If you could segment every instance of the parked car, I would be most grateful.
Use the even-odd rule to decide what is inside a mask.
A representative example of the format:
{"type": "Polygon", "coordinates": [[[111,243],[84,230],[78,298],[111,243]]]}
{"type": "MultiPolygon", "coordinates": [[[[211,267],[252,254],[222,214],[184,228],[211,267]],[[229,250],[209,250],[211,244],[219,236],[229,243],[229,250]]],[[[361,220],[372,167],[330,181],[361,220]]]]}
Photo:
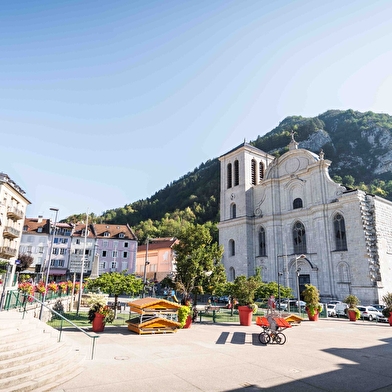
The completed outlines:
{"type": "MultiPolygon", "coordinates": [[[[298,301],[296,300],[289,300],[287,303],[287,310],[291,310],[298,307],[298,301]]],[[[306,303],[306,302],[300,300],[299,302],[300,302],[301,311],[305,311],[306,303]]]]}
{"type": "Polygon", "coordinates": [[[335,312],[337,317],[347,317],[347,313],[348,305],[346,303],[342,303],[342,302],[335,305],[335,312]]]}
{"type": "Polygon", "coordinates": [[[333,301],[329,301],[328,304],[334,304],[335,305],[339,303],[342,303],[342,301],[332,300],[333,301]]]}
{"type": "Polygon", "coordinates": [[[222,303],[228,303],[229,301],[229,296],[220,296],[219,298],[219,302],[222,303]]]}
{"type": "Polygon", "coordinates": [[[385,305],[375,304],[371,304],[373,305],[369,305],[375,308],[381,312],[382,312],[382,311],[385,307],[385,305]]]}
{"type": "Polygon", "coordinates": [[[358,310],[361,312],[361,316],[360,317],[364,319],[368,319],[370,322],[378,317],[383,317],[383,314],[373,306],[357,306],[358,310]]]}
{"type": "Polygon", "coordinates": [[[329,317],[336,317],[336,311],[335,309],[337,304],[334,304],[330,303],[328,304],[327,305],[327,313],[329,317]]]}

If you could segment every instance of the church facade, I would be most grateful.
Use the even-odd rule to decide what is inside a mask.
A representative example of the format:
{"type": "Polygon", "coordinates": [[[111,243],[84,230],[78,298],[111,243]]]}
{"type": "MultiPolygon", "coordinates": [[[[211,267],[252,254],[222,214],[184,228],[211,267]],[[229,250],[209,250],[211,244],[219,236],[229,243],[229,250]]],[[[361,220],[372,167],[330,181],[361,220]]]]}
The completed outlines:
{"type": "Polygon", "coordinates": [[[307,282],[319,288],[322,303],[331,300],[342,300],[349,294],[357,295],[363,305],[382,302],[381,297],[392,289],[392,203],[382,198],[357,190],[349,190],[333,181],[328,174],[331,161],[325,159],[323,152],[318,155],[299,147],[293,136],[287,152],[277,158],[245,143],[220,157],[221,167],[221,186],[219,240],[224,249],[223,261],[229,282],[239,275],[253,276],[258,266],[261,270],[262,280],[266,282],[273,281],[292,288],[295,297],[304,289],[307,282]]]}

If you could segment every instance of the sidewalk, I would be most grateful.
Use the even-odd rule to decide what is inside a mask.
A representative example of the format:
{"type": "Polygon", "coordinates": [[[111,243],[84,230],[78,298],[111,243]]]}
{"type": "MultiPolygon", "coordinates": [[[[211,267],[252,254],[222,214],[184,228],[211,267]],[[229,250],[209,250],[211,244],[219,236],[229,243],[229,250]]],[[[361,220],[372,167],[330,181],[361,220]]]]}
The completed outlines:
{"type": "MultiPolygon", "coordinates": [[[[84,370],[80,375],[57,388],[54,392],[84,392],[175,391],[182,392],[245,391],[314,392],[319,391],[392,392],[392,328],[387,324],[380,324],[364,321],[350,322],[346,319],[329,319],[313,322],[305,321],[284,331],[287,341],[285,345],[261,345],[257,338],[262,329],[256,325],[245,327],[235,324],[193,324],[191,328],[164,335],[139,335],[131,333],[126,327],[107,326],[97,341],[95,360],[86,359],[84,370]]],[[[90,342],[73,332],[67,332],[68,336],[75,340],[89,359],[90,342]]]]}

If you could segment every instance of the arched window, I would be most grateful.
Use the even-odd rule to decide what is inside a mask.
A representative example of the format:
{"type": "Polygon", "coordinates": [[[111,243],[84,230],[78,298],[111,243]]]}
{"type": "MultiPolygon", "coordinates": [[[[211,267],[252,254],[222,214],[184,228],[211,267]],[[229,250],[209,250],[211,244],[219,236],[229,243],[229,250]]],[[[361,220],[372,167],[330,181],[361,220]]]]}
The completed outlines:
{"type": "Polygon", "coordinates": [[[266,256],[266,240],[265,229],[262,227],[261,226],[259,233],[259,256],[266,256]]]}
{"type": "Polygon", "coordinates": [[[229,270],[229,281],[234,281],[236,277],[235,271],[234,267],[230,267],[229,270]]]}
{"type": "Polygon", "coordinates": [[[252,185],[256,185],[256,163],[255,159],[252,159],[251,164],[251,183],[252,185]]]}
{"type": "Polygon", "coordinates": [[[227,188],[231,188],[232,186],[232,165],[230,162],[227,166],[227,188]]]}
{"type": "Polygon", "coordinates": [[[301,207],[303,207],[303,203],[301,198],[296,198],[293,202],[293,209],[303,208],[301,207]]]}
{"type": "Polygon", "coordinates": [[[235,241],[231,239],[229,242],[229,252],[230,256],[234,256],[235,254],[235,241]]]}
{"type": "Polygon", "coordinates": [[[294,225],[293,230],[293,237],[294,253],[296,254],[307,253],[306,246],[306,238],[305,229],[304,225],[300,222],[296,222],[294,225]]]}
{"type": "Polygon", "coordinates": [[[336,250],[347,250],[346,233],[345,227],[345,223],[344,219],[342,215],[338,213],[338,214],[335,215],[334,220],[334,227],[336,250]]]}
{"type": "Polygon", "coordinates": [[[264,166],[262,162],[260,162],[259,165],[259,180],[261,181],[264,177],[264,166]]]}
{"type": "Polygon", "coordinates": [[[339,280],[341,282],[348,282],[350,281],[349,274],[348,266],[344,263],[340,263],[338,266],[338,270],[339,280]]]}
{"type": "Polygon", "coordinates": [[[234,186],[240,185],[239,184],[239,161],[237,160],[235,160],[234,165],[234,186]]]}
{"type": "Polygon", "coordinates": [[[231,219],[235,219],[236,217],[236,205],[234,202],[231,206],[231,219]]]}

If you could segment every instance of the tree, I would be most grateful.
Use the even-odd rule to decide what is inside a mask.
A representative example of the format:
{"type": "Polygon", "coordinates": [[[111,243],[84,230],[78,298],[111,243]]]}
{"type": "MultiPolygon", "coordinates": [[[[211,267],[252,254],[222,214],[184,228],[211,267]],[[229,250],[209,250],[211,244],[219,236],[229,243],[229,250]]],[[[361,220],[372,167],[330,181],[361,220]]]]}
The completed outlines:
{"type": "Polygon", "coordinates": [[[130,294],[134,293],[139,292],[143,289],[143,282],[141,278],[137,278],[133,275],[128,275],[124,273],[116,272],[111,273],[105,273],[101,275],[97,278],[87,280],[87,288],[92,291],[99,290],[104,293],[114,295],[114,300],[115,318],[117,313],[118,296],[122,294],[130,294]]]}
{"type": "Polygon", "coordinates": [[[176,275],[175,280],[177,289],[184,294],[185,299],[192,293],[196,295],[202,293],[206,290],[213,291],[215,287],[226,280],[224,269],[221,260],[223,253],[223,248],[214,241],[207,225],[192,224],[182,230],[178,237],[179,243],[173,246],[176,256],[176,275]]]}
{"type": "Polygon", "coordinates": [[[18,256],[18,260],[20,261],[19,265],[16,266],[16,271],[20,271],[18,272],[25,270],[31,266],[34,260],[35,259],[31,256],[27,254],[21,254],[18,256]]]}

